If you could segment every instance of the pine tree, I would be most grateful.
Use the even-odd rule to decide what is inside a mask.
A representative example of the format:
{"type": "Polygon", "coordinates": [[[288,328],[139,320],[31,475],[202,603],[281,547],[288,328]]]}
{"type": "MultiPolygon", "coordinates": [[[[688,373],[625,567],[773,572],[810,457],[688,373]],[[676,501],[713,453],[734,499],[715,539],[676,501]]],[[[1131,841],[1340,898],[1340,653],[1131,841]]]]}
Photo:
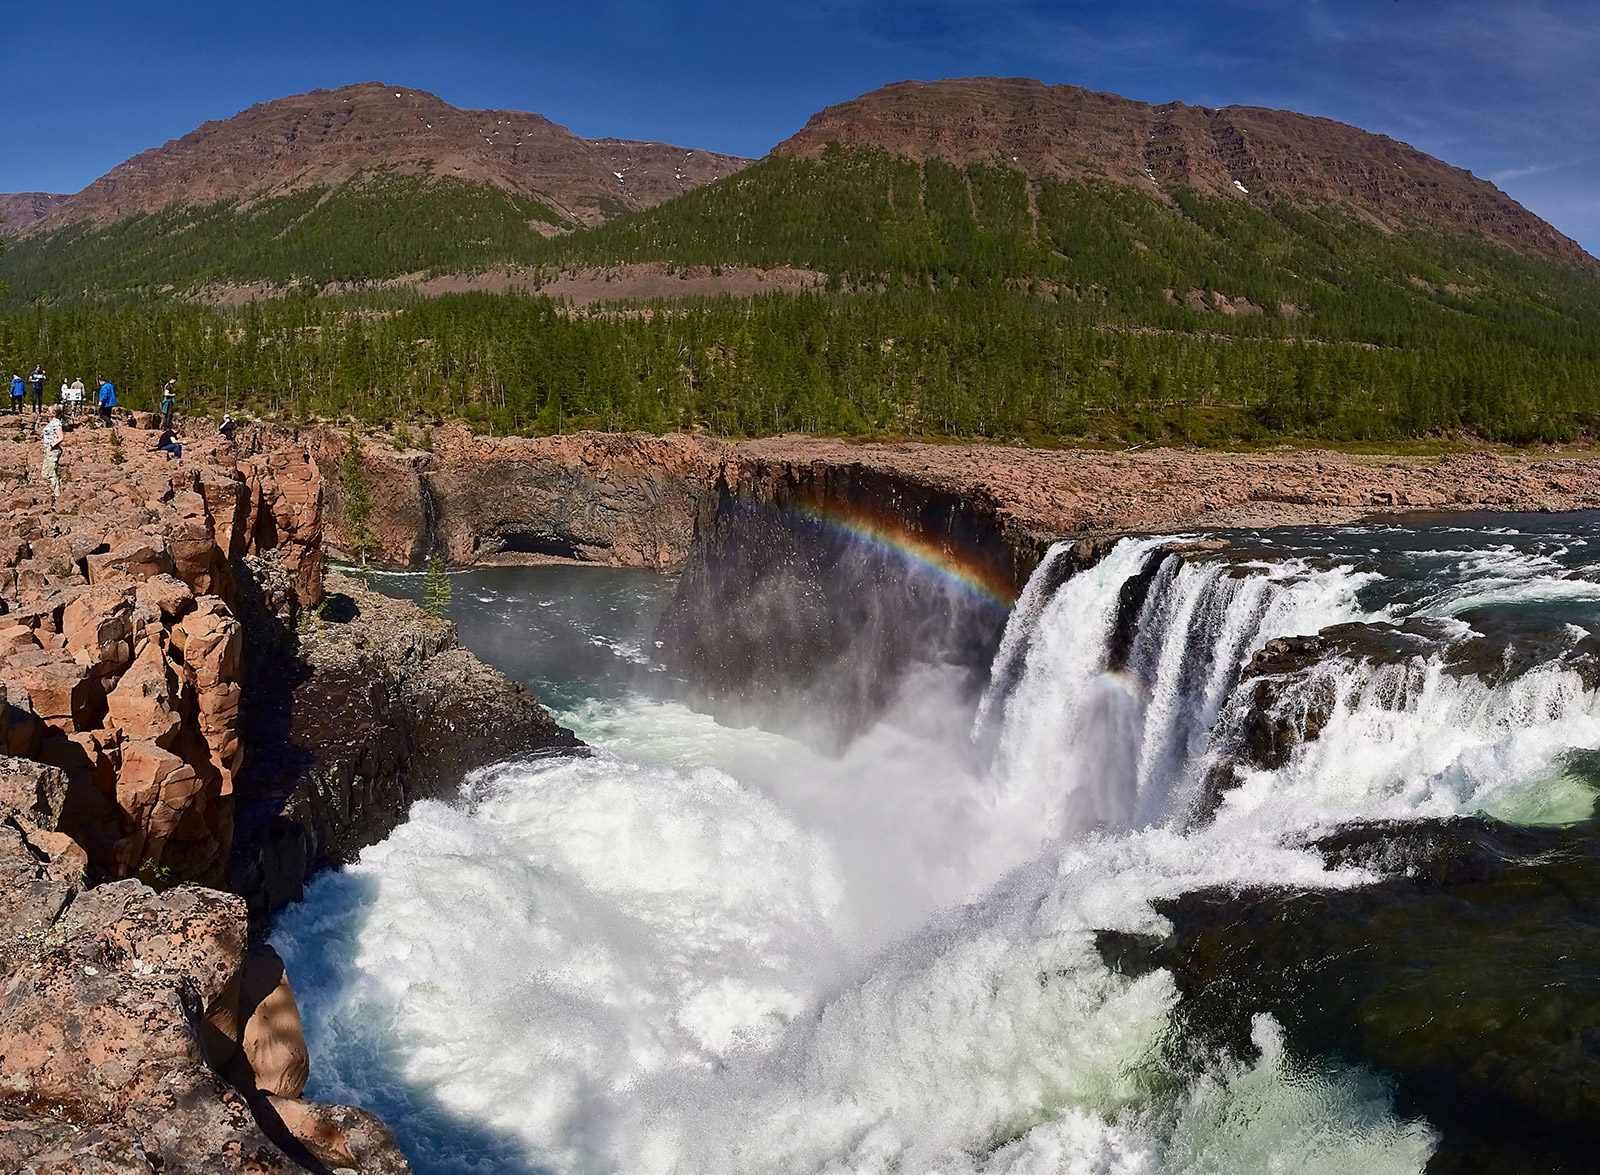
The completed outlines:
{"type": "Polygon", "coordinates": [[[446,569],[445,561],[439,553],[435,552],[429,557],[422,590],[424,608],[434,619],[442,619],[450,604],[452,596],[452,587],[446,569]]]}

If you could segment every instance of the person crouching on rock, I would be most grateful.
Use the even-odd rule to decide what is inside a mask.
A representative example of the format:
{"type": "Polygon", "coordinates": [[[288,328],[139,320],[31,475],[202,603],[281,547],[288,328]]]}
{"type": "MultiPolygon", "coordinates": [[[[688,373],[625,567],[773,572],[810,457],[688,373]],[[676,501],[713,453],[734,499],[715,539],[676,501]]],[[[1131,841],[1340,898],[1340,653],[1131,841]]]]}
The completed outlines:
{"type": "Polygon", "coordinates": [[[175,458],[181,459],[182,449],[174,432],[169,428],[164,428],[158,436],[152,451],[165,453],[169,460],[175,458]]]}
{"type": "Polygon", "coordinates": [[[59,465],[63,444],[63,428],[59,406],[52,406],[49,411],[49,416],[40,433],[43,450],[42,475],[51,487],[53,497],[59,497],[61,490],[59,475],[59,465]]]}
{"type": "Polygon", "coordinates": [[[233,440],[236,426],[230,415],[225,414],[219,426],[218,432],[231,444],[233,440]]]}

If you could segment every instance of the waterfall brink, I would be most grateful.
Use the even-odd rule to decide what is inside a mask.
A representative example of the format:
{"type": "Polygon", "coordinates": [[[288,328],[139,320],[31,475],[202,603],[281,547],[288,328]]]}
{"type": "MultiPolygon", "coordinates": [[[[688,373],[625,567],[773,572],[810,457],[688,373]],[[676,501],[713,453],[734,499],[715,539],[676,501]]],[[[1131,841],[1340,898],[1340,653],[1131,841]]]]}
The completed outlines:
{"type": "MultiPolygon", "coordinates": [[[[992,686],[980,705],[976,735],[994,746],[990,779],[1002,798],[1029,797],[1052,835],[1185,823],[1200,799],[1210,734],[1254,653],[1276,636],[1307,632],[1356,619],[1360,575],[1341,568],[1317,571],[1297,561],[1246,567],[1218,561],[1190,561],[1161,539],[1124,540],[1097,565],[1064,581],[1046,599],[1026,592],[1003,639],[992,686]]],[[[1054,551],[1036,576],[1047,574],[1057,556],[1054,551]]]]}
{"type": "MultiPolygon", "coordinates": [[[[1167,539],[1123,540],[1093,568],[1062,575],[1068,548],[1056,547],[1037,571],[1009,624],[974,725],[974,740],[988,756],[991,799],[1041,823],[1051,837],[1162,826],[1180,830],[1211,817],[1226,799],[1238,805],[1263,802],[1269,793],[1293,793],[1309,802],[1303,816],[1388,793],[1420,812],[1528,813],[1518,782],[1533,772],[1550,813],[1584,812],[1593,790],[1547,786],[1572,760],[1570,749],[1600,743],[1600,675],[1593,638],[1577,627],[1545,639],[1535,656],[1437,613],[1460,611],[1461,584],[1404,608],[1362,606],[1362,589],[1382,579],[1379,573],[1296,558],[1263,561],[1189,556],[1167,539]]],[[[1532,574],[1520,590],[1530,598],[1583,591],[1588,585],[1532,574]]]]}

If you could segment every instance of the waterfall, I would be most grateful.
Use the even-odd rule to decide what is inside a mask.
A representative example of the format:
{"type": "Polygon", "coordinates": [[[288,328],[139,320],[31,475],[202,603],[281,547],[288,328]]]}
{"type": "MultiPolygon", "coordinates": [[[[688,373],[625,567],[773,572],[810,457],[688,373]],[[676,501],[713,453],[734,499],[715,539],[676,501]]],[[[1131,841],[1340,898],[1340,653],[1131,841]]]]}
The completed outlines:
{"type": "MultiPolygon", "coordinates": [[[[991,686],[980,704],[973,737],[990,755],[989,783],[995,802],[1019,805],[1054,836],[1165,825],[1179,829],[1210,816],[1220,801],[1248,804],[1273,791],[1300,795],[1313,813],[1388,794],[1398,815],[1525,811],[1516,798],[1518,782],[1561,774],[1570,748],[1600,745],[1591,643],[1584,629],[1568,626],[1564,645],[1546,640],[1539,659],[1517,658],[1511,645],[1482,650],[1482,635],[1460,622],[1410,619],[1397,628],[1394,607],[1365,608],[1359,595],[1380,573],[1288,557],[1268,562],[1185,557],[1169,539],[1127,539],[1092,568],[1064,579],[1055,569],[1066,548],[1054,549],[1025,593],[1003,638],[991,686]],[[1240,688],[1253,657],[1286,637],[1302,641],[1299,658],[1288,645],[1287,668],[1268,655],[1240,688]]],[[[1551,577],[1535,565],[1518,586],[1481,589],[1516,601],[1589,597],[1594,584],[1551,577]]],[[[1449,583],[1413,610],[1417,616],[1460,610],[1470,584],[1449,583]]],[[[1556,803],[1555,811],[1579,811],[1592,793],[1586,787],[1556,803]]]]}
{"type": "Polygon", "coordinates": [[[1002,797],[1029,796],[1053,836],[1100,828],[1125,829],[1186,820],[1192,810],[1207,761],[1208,738],[1251,656],[1274,637],[1310,632],[1359,617],[1355,596],[1365,577],[1343,568],[1317,571],[1297,560],[1251,566],[1186,560],[1161,539],[1123,540],[1097,565],[1065,581],[1046,599],[1025,595],[1002,641],[994,682],[980,705],[976,737],[993,740],[991,782],[1002,797]]]}
{"type": "MultiPolygon", "coordinates": [[[[1286,1051],[1284,1026],[1263,1015],[1250,1034],[1260,1056],[1171,1058],[1181,999],[1173,973],[1114,970],[1095,948],[1101,933],[1160,940],[1174,927],[1157,909],[1187,893],[1289,887],[1304,893],[1372,885],[1385,865],[1329,864],[1313,842],[1352,824],[1486,813],[1527,824],[1567,824],[1587,816],[1600,786],[1600,588],[1577,536],[1364,530],[1234,536],[1231,546],[1166,536],[1049,551],[1010,615],[979,702],[938,672],[913,676],[883,720],[833,758],[775,733],[726,726],[648,690],[642,674],[573,690],[562,717],[595,747],[589,758],[508,762],[472,778],[458,803],[420,802],[403,828],[343,870],[319,877],[273,931],[294,976],[316,1065],[309,1095],[381,1110],[421,1169],[463,1175],[545,1172],[977,1172],[1422,1171],[1439,1140],[1432,1125],[1396,1113],[1391,1086],[1358,1065],[1286,1051]]],[[[606,647],[638,620],[621,594],[598,600],[604,569],[562,589],[553,569],[521,568],[518,591],[461,593],[493,614],[491,660],[523,632],[529,658],[569,645],[606,647]]]]}
{"type": "Polygon", "coordinates": [[[419,537],[420,561],[424,565],[439,547],[438,512],[437,500],[431,482],[431,475],[423,471],[418,471],[418,486],[423,518],[421,533],[419,537]]]}

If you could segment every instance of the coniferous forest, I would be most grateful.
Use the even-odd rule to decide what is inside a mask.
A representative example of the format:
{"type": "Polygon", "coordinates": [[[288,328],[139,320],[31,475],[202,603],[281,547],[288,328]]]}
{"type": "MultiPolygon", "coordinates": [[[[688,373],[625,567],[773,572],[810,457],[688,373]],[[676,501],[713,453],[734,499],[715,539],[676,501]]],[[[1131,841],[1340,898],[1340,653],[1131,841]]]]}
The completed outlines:
{"type": "Polygon", "coordinates": [[[22,241],[0,263],[11,290],[0,312],[0,363],[116,382],[129,404],[151,406],[161,382],[176,374],[189,411],[230,409],[286,419],[384,424],[458,417],[498,432],[701,429],[728,436],[804,431],[851,436],[976,437],[1041,444],[1166,441],[1223,444],[1275,441],[1385,442],[1466,435],[1513,443],[1574,441],[1600,433],[1600,274],[1525,258],[1462,238],[1379,228],[1327,210],[1174,194],[1170,200],[1107,185],[1042,183],[1031,193],[1019,172],[904,162],[879,153],[832,152],[820,164],[771,158],[728,179],[595,229],[551,237],[544,209],[502,194],[377,176],[326,201],[287,197],[238,213],[222,206],[169,212],[98,230],[71,228],[22,241]],[[539,274],[640,261],[706,266],[797,266],[829,276],[816,292],[574,306],[536,295],[419,296],[397,288],[336,296],[317,292],[328,283],[519,265],[539,274]],[[200,306],[186,295],[223,282],[266,282],[277,294],[230,310],[200,306]]]}

